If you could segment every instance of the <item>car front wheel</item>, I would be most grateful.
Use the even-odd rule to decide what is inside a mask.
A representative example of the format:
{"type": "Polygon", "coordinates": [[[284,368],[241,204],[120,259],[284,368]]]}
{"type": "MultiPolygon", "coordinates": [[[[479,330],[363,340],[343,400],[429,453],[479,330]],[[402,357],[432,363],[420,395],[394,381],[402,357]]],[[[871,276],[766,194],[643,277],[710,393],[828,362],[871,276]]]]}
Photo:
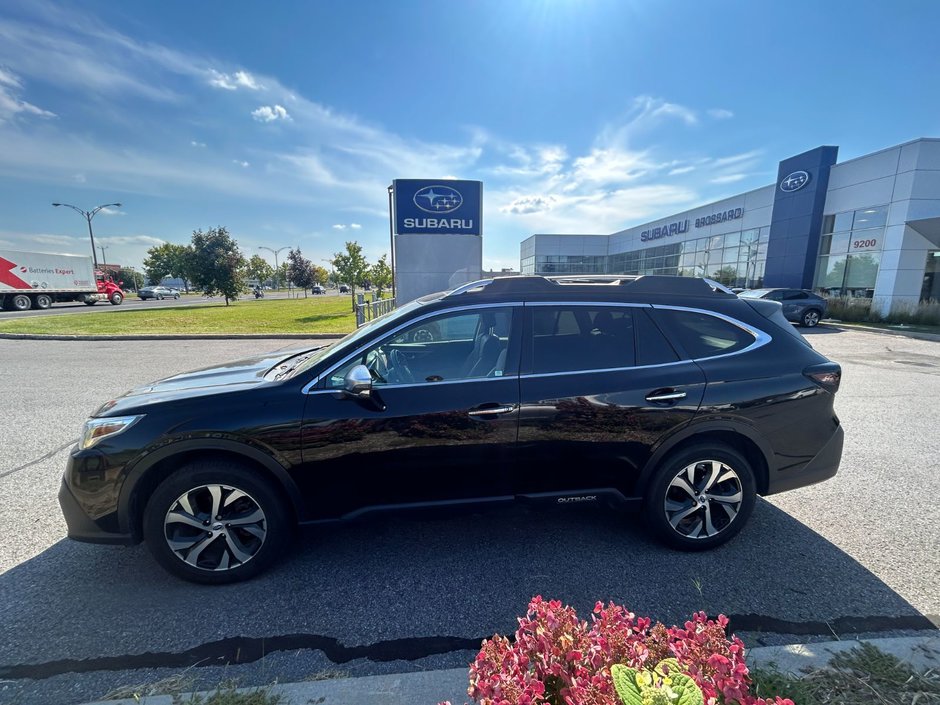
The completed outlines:
{"type": "Polygon", "coordinates": [[[817,326],[821,318],[820,311],[813,309],[805,311],[801,318],[801,324],[805,327],[813,327],[817,326]]]}
{"type": "Polygon", "coordinates": [[[290,537],[289,513],[283,501],[271,484],[247,467],[216,461],[201,461],[186,465],[171,475],[158,486],[146,505],[143,524],[144,538],[155,559],[169,572],[188,581],[211,584],[233,583],[257,575],[273,563],[285,547],[290,537]]]}
{"type": "Polygon", "coordinates": [[[669,457],[654,474],[644,498],[644,511],[648,523],[660,539],[673,548],[690,551],[710,549],[725,543],[742,529],[753,509],[756,499],[756,486],[753,471],[749,463],[741,454],[729,447],[719,444],[701,444],[678,452],[669,457]]]}

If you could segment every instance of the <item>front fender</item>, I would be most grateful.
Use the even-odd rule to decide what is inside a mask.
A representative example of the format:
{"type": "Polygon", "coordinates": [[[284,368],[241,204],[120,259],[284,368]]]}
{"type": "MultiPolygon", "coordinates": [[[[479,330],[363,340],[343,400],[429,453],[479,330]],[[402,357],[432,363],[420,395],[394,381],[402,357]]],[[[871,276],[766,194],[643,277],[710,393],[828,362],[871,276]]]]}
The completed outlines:
{"type": "Polygon", "coordinates": [[[303,518],[303,502],[298,487],[282,463],[263,449],[240,441],[224,438],[200,438],[169,443],[145,455],[128,469],[121,490],[118,506],[119,523],[123,531],[137,535],[136,519],[142,509],[140,505],[141,493],[156,486],[164,477],[149,478],[149,472],[165,461],[177,456],[190,456],[196,454],[210,455],[214,452],[242,457],[265,468],[277,485],[283,489],[290,500],[295,516],[303,518]]]}

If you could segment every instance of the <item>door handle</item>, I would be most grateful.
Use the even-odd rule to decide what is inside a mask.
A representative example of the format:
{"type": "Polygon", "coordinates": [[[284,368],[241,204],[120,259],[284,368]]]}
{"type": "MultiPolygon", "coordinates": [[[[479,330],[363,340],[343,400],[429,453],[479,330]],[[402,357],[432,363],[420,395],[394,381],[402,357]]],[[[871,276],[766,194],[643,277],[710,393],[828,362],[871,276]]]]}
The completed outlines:
{"type": "Polygon", "coordinates": [[[468,411],[468,415],[475,417],[494,415],[500,415],[510,413],[516,411],[516,407],[512,405],[502,405],[500,406],[496,406],[484,408],[478,408],[468,411]]]}
{"type": "Polygon", "coordinates": [[[645,397],[648,402],[664,402],[675,401],[686,397],[687,393],[683,391],[671,390],[656,390],[645,397]]]}

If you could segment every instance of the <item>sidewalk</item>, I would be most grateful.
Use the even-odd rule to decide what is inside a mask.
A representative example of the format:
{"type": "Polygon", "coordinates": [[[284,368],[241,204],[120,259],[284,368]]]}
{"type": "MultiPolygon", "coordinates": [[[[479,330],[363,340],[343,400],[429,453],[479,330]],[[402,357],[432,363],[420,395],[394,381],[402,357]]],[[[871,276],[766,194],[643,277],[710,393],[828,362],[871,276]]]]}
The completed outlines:
{"type": "MultiPolygon", "coordinates": [[[[467,702],[468,672],[466,668],[453,669],[309,682],[279,684],[271,687],[270,692],[281,696],[284,705],[305,705],[310,702],[322,705],[433,705],[446,699],[457,705],[467,702]]],[[[852,649],[859,641],[846,640],[829,642],[753,648],[747,651],[746,661],[750,669],[775,667],[785,673],[798,673],[805,667],[823,668],[834,654],[852,649]]],[[[940,667],[940,632],[931,636],[863,640],[907,663],[919,671],[940,667]]],[[[88,705],[172,705],[172,696],[164,695],[93,703],[88,705]]],[[[189,694],[183,694],[182,702],[188,702],[189,694]]]]}

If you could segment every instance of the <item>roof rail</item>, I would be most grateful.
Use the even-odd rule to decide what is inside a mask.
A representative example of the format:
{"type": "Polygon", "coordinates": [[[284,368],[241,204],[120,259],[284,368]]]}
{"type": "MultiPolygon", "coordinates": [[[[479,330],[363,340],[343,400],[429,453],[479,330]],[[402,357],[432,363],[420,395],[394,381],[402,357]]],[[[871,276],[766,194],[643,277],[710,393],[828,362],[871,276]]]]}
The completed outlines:
{"type": "Polygon", "coordinates": [[[719,283],[709,279],[669,275],[563,275],[555,276],[520,275],[474,281],[464,284],[445,294],[444,299],[484,291],[488,293],[540,293],[557,292],[563,287],[586,286],[602,288],[607,287],[629,287],[632,293],[664,294],[675,293],[695,296],[724,295],[735,296],[731,291],[719,283]]]}

